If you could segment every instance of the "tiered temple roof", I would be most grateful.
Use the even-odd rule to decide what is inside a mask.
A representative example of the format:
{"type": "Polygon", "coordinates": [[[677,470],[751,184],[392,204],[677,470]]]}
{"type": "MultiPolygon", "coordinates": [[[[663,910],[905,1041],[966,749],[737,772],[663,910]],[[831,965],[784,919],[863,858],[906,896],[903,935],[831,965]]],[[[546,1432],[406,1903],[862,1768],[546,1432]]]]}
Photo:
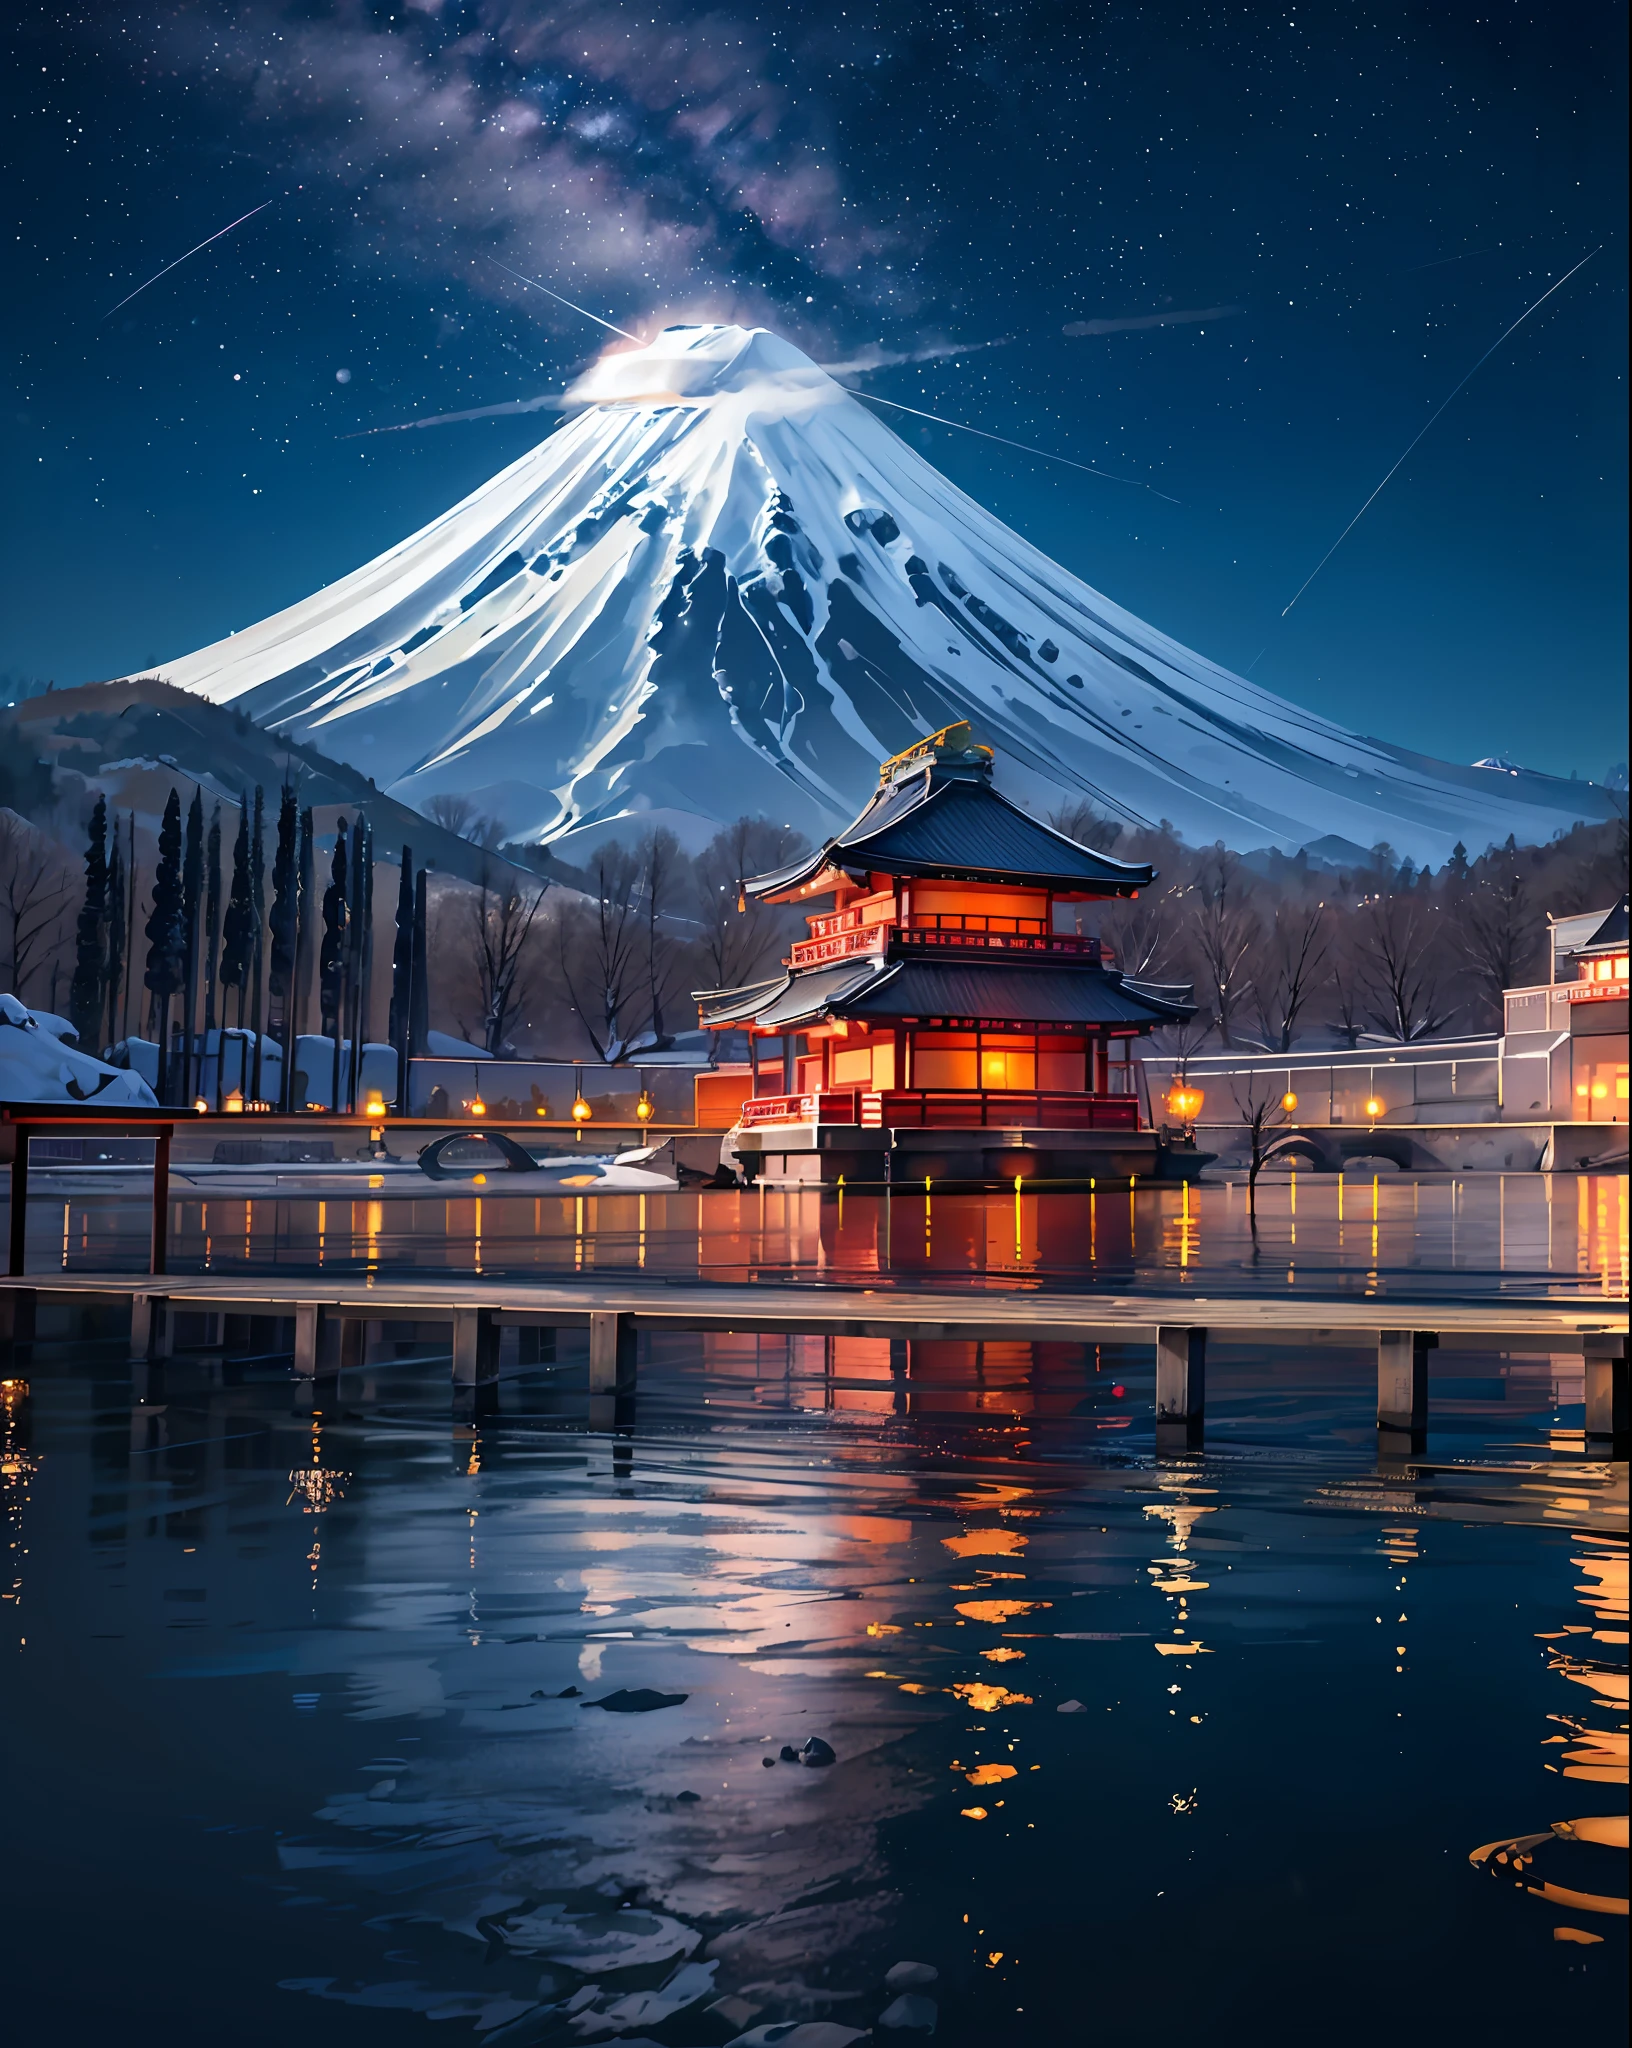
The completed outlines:
{"type": "MultiPolygon", "coordinates": [[[[697,991],[701,1020],[708,1028],[745,1027],[762,1034],[797,1032],[834,1019],[879,1026],[993,1024],[1134,1034],[1193,1015],[1188,990],[1134,982],[1104,963],[1097,940],[1039,930],[1003,932],[994,918],[979,930],[941,929],[941,920],[898,915],[827,941],[842,957],[801,963],[798,950],[783,974],[733,990],[697,991]]],[[[1052,902],[1129,899],[1156,879],[1150,865],[1118,861],[1029,816],[992,787],[992,750],[973,744],[965,726],[948,729],[882,766],[880,788],[853,823],[802,860],[744,883],[747,893],[769,903],[791,903],[926,882],[1045,893],[1052,902]]]]}

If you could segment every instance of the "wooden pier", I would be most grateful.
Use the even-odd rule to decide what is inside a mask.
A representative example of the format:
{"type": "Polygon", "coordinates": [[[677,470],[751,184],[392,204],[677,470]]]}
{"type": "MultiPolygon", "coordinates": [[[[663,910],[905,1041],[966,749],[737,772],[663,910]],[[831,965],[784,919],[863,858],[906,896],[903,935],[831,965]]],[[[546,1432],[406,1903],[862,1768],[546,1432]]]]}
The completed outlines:
{"type": "Polygon", "coordinates": [[[633,1392],[640,1332],[710,1332],[862,1338],[891,1342],[1056,1342],[1155,1346],[1158,1438],[1167,1443],[1199,1441],[1205,1419],[1205,1367],[1209,1343],[1307,1351],[1327,1346],[1375,1347],[1378,1361],[1378,1427],[1408,1448],[1426,1428],[1429,1360],[1433,1350],[1576,1355],[1584,1359],[1588,1434],[1623,1440],[1627,1429],[1627,1308],[1619,1301],[1391,1303],[1386,1301],[994,1291],[976,1294],[916,1289],[716,1283],[610,1284],[594,1280],[552,1284],[467,1277],[160,1276],[136,1274],[54,1273],[0,1279],[0,1337],[28,1341],[39,1300],[129,1303],[132,1356],[157,1360],[173,1354],[177,1315],[270,1319],[290,1326],[296,1378],[322,1383],[365,1359],[368,1326],[388,1322],[438,1323],[449,1328],[455,1400],[480,1408],[496,1393],[501,1329],[587,1329],[589,1336],[589,1389],[592,1399],[633,1392]]]}

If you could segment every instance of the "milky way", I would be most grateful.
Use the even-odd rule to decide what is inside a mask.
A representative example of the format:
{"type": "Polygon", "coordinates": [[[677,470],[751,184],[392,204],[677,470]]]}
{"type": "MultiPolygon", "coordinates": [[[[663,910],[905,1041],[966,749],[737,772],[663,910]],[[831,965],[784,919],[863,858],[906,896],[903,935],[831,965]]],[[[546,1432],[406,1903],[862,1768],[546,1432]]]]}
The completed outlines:
{"type": "Polygon", "coordinates": [[[1443,8],[1123,9],[1085,5],[538,5],[535,0],[166,1],[165,5],[12,8],[4,30],[11,211],[0,310],[13,376],[7,498],[26,511],[8,561],[0,671],[67,682],[164,660],[341,574],[439,511],[538,437],[515,404],[564,387],[607,338],[589,320],[506,277],[504,265],[634,334],[692,317],[765,323],[883,398],[996,435],[989,444],[918,419],[908,429],[924,453],[1043,548],[1166,629],[1322,713],[1463,759],[1498,751],[1554,771],[1599,774],[1624,754],[1624,195],[1624,15],[1565,5],[1533,21],[1443,8]],[[1598,242],[1606,253],[1485,368],[1284,624],[1285,595],[1493,334],[1598,242]],[[1141,493],[1023,454],[1014,442],[1153,486],[1141,493]],[[271,195],[266,213],[157,278],[162,267],[271,195]],[[462,413],[436,434],[365,431],[462,413]],[[1557,719],[1550,691],[1568,675],[1572,717],[1557,719]]]}

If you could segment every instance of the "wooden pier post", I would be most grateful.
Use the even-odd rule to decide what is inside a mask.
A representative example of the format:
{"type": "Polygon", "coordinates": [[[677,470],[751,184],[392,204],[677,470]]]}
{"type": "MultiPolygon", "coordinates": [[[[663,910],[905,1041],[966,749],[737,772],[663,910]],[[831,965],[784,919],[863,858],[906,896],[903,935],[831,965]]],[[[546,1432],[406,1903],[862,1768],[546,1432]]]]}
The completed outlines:
{"type": "Polygon", "coordinates": [[[636,1375],[636,1339],[633,1319],[627,1312],[591,1310],[589,1317],[590,1341],[589,1387],[591,1395],[618,1394],[633,1391],[636,1375]]]}
{"type": "Polygon", "coordinates": [[[10,1166],[9,1248],[8,1275],[21,1277],[26,1269],[26,1246],[30,1128],[25,1124],[13,1124],[8,1120],[0,1132],[0,1155],[10,1166]]]}
{"type": "Polygon", "coordinates": [[[1439,1343],[1436,1333],[1409,1330],[1381,1332],[1378,1341],[1378,1390],[1377,1423],[1379,1430],[1410,1438],[1410,1449],[1421,1449],[1428,1421],[1428,1354],[1439,1343]]]}
{"type": "Polygon", "coordinates": [[[455,1307],[453,1312],[452,1377],[456,1399],[472,1399],[480,1403],[490,1398],[498,1385],[499,1333],[491,1309],[473,1307],[455,1307]]]}
{"type": "Polygon", "coordinates": [[[10,1366],[23,1363],[35,1334],[35,1318],[36,1296],[32,1289],[15,1287],[0,1290],[0,1363],[10,1366]]]}
{"type": "Polygon", "coordinates": [[[1203,1438],[1205,1418],[1205,1356],[1207,1332],[1205,1327],[1160,1326],[1157,1333],[1156,1362],[1156,1421],[1159,1448],[1197,1444],[1203,1438]]]}
{"type": "Polygon", "coordinates": [[[167,1270],[169,1173],[172,1132],[172,1126],[162,1125],[156,1128],[152,1194],[149,1273],[162,1276],[167,1270]]]}
{"type": "Polygon", "coordinates": [[[173,1350],[173,1325],[167,1297],[163,1294],[140,1292],[132,1295],[131,1315],[130,1358],[147,1362],[171,1357],[173,1350]]]}
{"type": "Polygon", "coordinates": [[[1627,1336],[1615,1333],[1588,1333],[1584,1338],[1585,1415],[1584,1424],[1586,1435],[1624,1441],[1628,1433],[1627,1336]]]}

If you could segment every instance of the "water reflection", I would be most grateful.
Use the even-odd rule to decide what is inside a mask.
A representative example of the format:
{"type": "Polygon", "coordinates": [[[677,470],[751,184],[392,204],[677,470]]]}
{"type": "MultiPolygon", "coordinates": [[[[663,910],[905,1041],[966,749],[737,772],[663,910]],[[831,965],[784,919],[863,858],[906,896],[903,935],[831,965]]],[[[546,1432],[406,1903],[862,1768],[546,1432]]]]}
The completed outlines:
{"type": "MultiPolygon", "coordinates": [[[[562,1380],[582,1370],[567,1338],[553,1372],[507,1367],[501,1415],[478,1430],[446,1423],[446,1363],[369,1362],[317,1416],[302,1415],[276,1361],[195,1353],[131,1386],[118,1358],[48,1352],[7,1407],[6,1484],[27,1478],[28,1644],[0,1666],[0,1702],[16,1755],[5,1898],[19,2024],[102,2038],[101,1996],[167,2012],[167,2039],[414,2038],[424,2016],[513,2042],[646,2038],[676,2048],[799,2021],[863,2031],[900,1995],[931,2000],[950,2043],[1080,2038],[1085,1997],[1107,2039],[1289,2041],[1320,1987],[1352,1973],[1391,1926],[1390,1980],[1408,2040],[1525,2023],[1615,2024],[1614,1918],[1556,1895],[1610,1896],[1560,1860],[1615,1853],[1591,1832],[1626,1783],[1624,1469],[1587,1461],[1540,1385],[1463,1423],[1455,1459],[1376,1469],[1370,1361],[1336,1354],[1313,1387],[1296,1363],[1244,1357],[1217,1375],[1221,1415],[1247,1386],[1253,1414],[1177,1465],[1154,1460],[1148,1358],[1075,1348],[673,1338],[644,1365],[639,1406],[618,1434],[584,1432],[562,1380]],[[74,1910],[89,1877],[103,1900],[96,1973],[81,1969],[74,1910]],[[1467,1847],[1517,1824],[1502,1876],[1468,1868],[1467,1847]]],[[[1330,2039],[1370,2040],[1372,2015],[1328,2006],[1330,2039]]]]}
{"type": "MultiPolygon", "coordinates": [[[[459,1271],[497,1275],[705,1276],[734,1282],[759,1277],[1027,1288],[1037,1284],[1383,1291],[1406,1285],[1484,1294],[1498,1288],[1625,1294],[1628,1280],[1628,1184],[1625,1176],[1502,1175],[1355,1180],[1295,1174],[1261,1186],[1254,1232],[1243,1189],[1233,1185],[1064,1192],[838,1194],[787,1190],[691,1190],[672,1194],[432,1195],[410,1199],[198,1198],[180,1193],[172,1205],[171,1254],[175,1270],[459,1271]]],[[[99,1270],[139,1264],[146,1250],[147,1215],[141,1195],[76,1194],[30,1209],[30,1266],[99,1270]]]]}

